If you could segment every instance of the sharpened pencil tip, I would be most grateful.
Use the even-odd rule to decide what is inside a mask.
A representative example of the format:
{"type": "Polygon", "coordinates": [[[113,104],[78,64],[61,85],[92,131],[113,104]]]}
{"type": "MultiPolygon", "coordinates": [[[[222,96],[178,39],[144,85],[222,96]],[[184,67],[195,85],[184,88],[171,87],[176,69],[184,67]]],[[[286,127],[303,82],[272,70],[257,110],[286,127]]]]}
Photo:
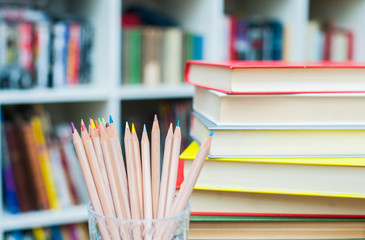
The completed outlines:
{"type": "Polygon", "coordinates": [[[126,120],[125,128],[129,128],[128,120],[127,122],[126,120]]]}
{"type": "Polygon", "coordinates": [[[171,122],[169,128],[170,129],[172,130],[173,126],[173,124],[171,122]]]}
{"type": "Polygon", "coordinates": [[[102,122],[104,126],[106,126],[106,122],[104,118],[102,118],[102,122]]]}
{"type": "Polygon", "coordinates": [[[75,130],[76,129],[73,122],[71,122],[72,132],[73,134],[75,130]]]}
{"type": "Polygon", "coordinates": [[[135,127],[133,122],[132,125],[132,132],[136,132],[135,127]]]}
{"type": "Polygon", "coordinates": [[[113,122],[112,116],[110,114],[109,117],[109,121],[111,125],[113,122]]]}
{"type": "Polygon", "coordinates": [[[213,131],[211,131],[211,134],[210,132],[209,136],[213,136],[213,131]]]}
{"type": "Polygon", "coordinates": [[[99,129],[98,121],[95,119],[94,124],[95,124],[95,128],[98,129],[99,129]]]}
{"type": "Polygon", "coordinates": [[[99,126],[100,130],[104,130],[104,126],[101,122],[99,126]]]}
{"type": "Polygon", "coordinates": [[[143,128],[143,132],[146,132],[146,125],[144,123],[143,128]]]}
{"type": "Polygon", "coordinates": [[[154,121],[155,121],[159,120],[157,118],[157,114],[155,114],[154,117],[154,121]]]}
{"type": "Polygon", "coordinates": [[[90,118],[90,124],[92,128],[95,128],[95,124],[92,118],[90,118]]]}
{"type": "Polygon", "coordinates": [[[98,122],[99,126],[102,125],[102,122],[100,118],[98,118],[98,122]]]}
{"type": "Polygon", "coordinates": [[[106,123],[106,128],[108,128],[110,126],[109,123],[106,123]]]}
{"type": "Polygon", "coordinates": [[[180,120],[178,120],[177,123],[177,127],[180,127],[180,120]]]}
{"type": "Polygon", "coordinates": [[[86,127],[85,129],[85,125],[83,119],[81,119],[81,130],[84,131],[85,131],[86,127]]]}

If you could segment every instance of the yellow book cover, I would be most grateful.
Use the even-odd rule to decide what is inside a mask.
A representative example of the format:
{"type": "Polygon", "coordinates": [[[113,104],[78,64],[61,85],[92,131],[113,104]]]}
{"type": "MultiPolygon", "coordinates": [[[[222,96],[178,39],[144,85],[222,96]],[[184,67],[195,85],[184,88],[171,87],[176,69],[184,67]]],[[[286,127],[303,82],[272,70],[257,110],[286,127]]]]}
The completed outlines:
{"type": "Polygon", "coordinates": [[[33,136],[34,134],[36,144],[39,161],[41,168],[41,170],[46,188],[47,195],[49,199],[51,209],[60,209],[60,204],[58,199],[56,186],[52,171],[50,159],[45,140],[42,128],[42,123],[40,117],[36,116],[31,119],[31,124],[33,131],[33,136]]]}
{"type": "MultiPolygon", "coordinates": [[[[354,198],[365,198],[365,190],[361,183],[365,181],[365,158],[357,157],[348,157],[344,158],[336,157],[330,158],[216,158],[218,159],[207,158],[194,188],[198,190],[223,191],[230,192],[244,192],[274,194],[298,195],[331,197],[354,198]]],[[[179,157],[184,160],[183,174],[186,176],[199,149],[199,145],[194,141],[179,157]]]]}
{"type": "Polygon", "coordinates": [[[32,230],[35,240],[47,240],[46,234],[45,233],[43,229],[41,228],[36,228],[32,229],[32,230]]]}

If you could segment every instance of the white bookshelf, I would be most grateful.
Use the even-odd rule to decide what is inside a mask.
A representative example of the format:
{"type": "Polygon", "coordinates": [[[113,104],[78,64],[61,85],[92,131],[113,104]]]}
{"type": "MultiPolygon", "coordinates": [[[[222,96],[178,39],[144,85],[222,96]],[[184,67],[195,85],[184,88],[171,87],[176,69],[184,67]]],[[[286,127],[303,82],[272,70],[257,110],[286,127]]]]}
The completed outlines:
{"type": "MultiPolygon", "coordinates": [[[[175,86],[165,85],[156,87],[134,86],[121,86],[121,31],[120,20],[122,5],[134,2],[139,2],[157,8],[164,13],[176,18],[184,28],[201,34],[204,38],[204,59],[209,60],[226,60],[228,56],[228,23],[225,13],[240,12],[250,16],[261,15],[281,19],[290,29],[289,33],[290,43],[289,60],[298,61],[304,60],[304,37],[306,26],[309,20],[313,18],[319,19],[336,18],[341,26],[353,29],[355,36],[355,60],[365,61],[365,29],[362,25],[365,19],[365,1],[361,0],[247,0],[189,0],[185,1],[171,0],[155,0],[151,1],[143,0],[134,1],[106,0],[77,1],[74,5],[71,1],[62,1],[52,0],[53,11],[69,11],[87,17],[92,23],[95,29],[93,60],[93,82],[90,86],[84,87],[57,89],[43,89],[0,91],[0,109],[4,105],[42,103],[50,111],[53,118],[69,121],[77,121],[81,118],[85,119],[95,115],[107,117],[111,114],[115,122],[120,122],[122,118],[121,106],[124,101],[138,100],[145,101],[160,99],[172,99],[191,98],[194,91],[193,87],[185,84],[175,86]]],[[[4,232],[16,229],[26,229],[38,226],[48,226],[78,222],[87,220],[86,206],[78,206],[58,211],[43,211],[21,214],[14,216],[6,214],[2,208],[3,204],[1,196],[0,205],[0,240],[3,240],[4,232]]]]}

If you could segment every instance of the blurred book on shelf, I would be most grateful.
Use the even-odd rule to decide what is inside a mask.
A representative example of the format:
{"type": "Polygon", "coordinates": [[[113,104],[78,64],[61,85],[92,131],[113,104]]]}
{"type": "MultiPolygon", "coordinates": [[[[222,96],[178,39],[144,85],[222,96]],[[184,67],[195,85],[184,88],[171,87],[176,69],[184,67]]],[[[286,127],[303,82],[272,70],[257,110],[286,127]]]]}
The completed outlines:
{"type": "Polygon", "coordinates": [[[5,239],[8,240],[12,239],[19,240],[17,239],[38,240],[48,239],[61,240],[85,240],[89,239],[88,228],[87,223],[76,223],[78,224],[73,224],[58,226],[53,226],[41,228],[37,228],[26,230],[22,230],[12,231],[5,234],[5,239]]]}
{"type": "Polygon", "coordinates": [[[51,121],[48,114],[39,106],[6,106],[3,110],[2,126],[4,130],[2,133],[3,165],[2,167],[4,179],[3,180],[5,189],[4,194],[5,210],[13,214],[23,212],[34,210],[57,209],[79,204],[86,203],[88,199],[81,173],[71,142],[71,134],[69,130],[69,126],[59,125],[52,127],[51,121]]]}
{"type": "Polygon", "coordinates": [[[149,86],[155,86],[159,84],[178,84],[183,83],[184,65],[187,60],[199,60],[203,59],[203,37],[197,33],[193,33],[183,29],[174,21],[158,13],[142,7],[134,7],[128,9],[122,16],[122,50],[123,54],[122,67],[122,80],[123,84],[143,84],[149,86]]]}
{"type": "Polygon", "coordinates": [[[59,18],[53,17],[44,11],[30,9],[8,8],[0,8],[0,89],[10,89],[19,88],[24,89],[38,87],[42,88],[51,87],[59,87],[89,83],[91,80],[91,53],[92,49],[93,33],[90,23],[84,20],[66,16],[59,18]]]}
{"type": "Polygon", "coordinates": [[[230,60],[283,60],[283,53],[284,43],[283,45],[284,28],[283,23],[274,19],[258,18],[247,18],[232,16],[230,18],[230,43],[229,47],[230,51],[230,60]]]}
{"type": "Polygon", "coordinates": [[[338,26],[332,21],[321,22],[316,20],[310,20],[308,23],[306,32],[305,61],[324,61],[322,60],[330,61],[349,61],[353,60],[354,44],[354,35],[352,30],[343,28],[338,26]]]}

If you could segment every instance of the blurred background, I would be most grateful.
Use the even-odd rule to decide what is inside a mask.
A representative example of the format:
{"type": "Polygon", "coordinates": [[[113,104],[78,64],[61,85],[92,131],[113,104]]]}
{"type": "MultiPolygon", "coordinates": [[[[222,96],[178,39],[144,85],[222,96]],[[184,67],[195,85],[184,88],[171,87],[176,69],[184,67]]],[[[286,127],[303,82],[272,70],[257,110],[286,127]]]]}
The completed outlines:
{"type": "Polygon", "coordinates": [[[139,133],[144,123],[151,129],[154,113],[158,114],[162,135],[166,132],[170,122],[181,121],[183,135],[182,150],[190,143],[189,133],[190,115],[194,88],[184,83],[184,69],[186,60],[206,60],[210,61],[233,60],[336,61],[365,61],[364,0],[131,0],[0,0],[0,74],[1,152],[0,161],[2,168],[0,182],[0,239],[59,239],[87,239],[87,219],[86,204],[88,200],[71,143],[69,122],[73,121],[80,128],[79,118],[108,118],[112,116],[121,134],[125,121],[134,122],[139,133]],[[34,159],[34,149],[43,149],[47,151],[45,161],[34,159]],[[43,141],[37,141],[29,134],[37,129],[37,123],[41,124],[38,135],[43,141]],[[51,196],[46,194],[45,189],[53,187],[56,193],[51,196]],[[43,171],[49,171],[47,179],[42,178],[43,171]],[[59,202],[52,206],[51,201],[59,202]]]}

